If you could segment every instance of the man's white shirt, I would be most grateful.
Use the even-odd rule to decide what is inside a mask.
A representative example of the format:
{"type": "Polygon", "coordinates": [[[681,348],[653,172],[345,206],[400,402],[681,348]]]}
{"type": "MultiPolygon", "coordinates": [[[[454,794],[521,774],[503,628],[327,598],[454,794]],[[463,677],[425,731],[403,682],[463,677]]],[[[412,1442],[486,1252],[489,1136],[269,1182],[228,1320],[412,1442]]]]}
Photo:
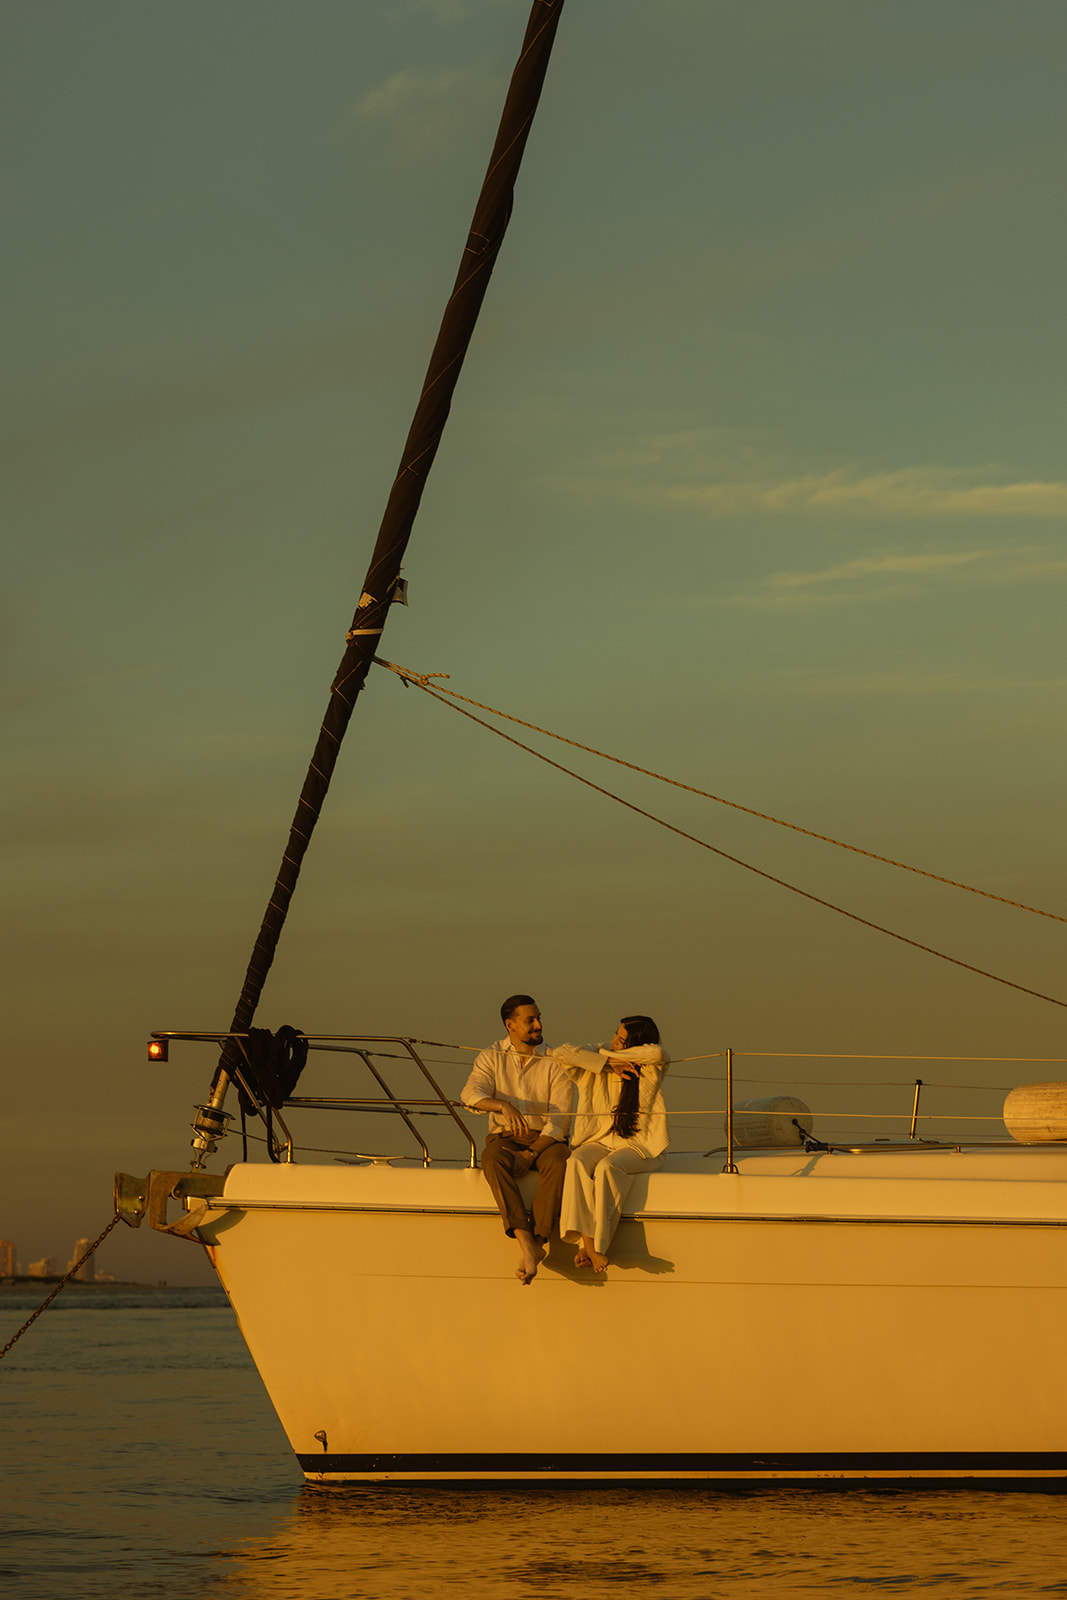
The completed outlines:
{"type": "MultiPolygon", "coordinates": [[[[525,1055],[516,1050],[508,1037],[481,1051],[461,1094],[461,1102],[467,1110],[475,1111],[474,1102],[483,1099],[506,1099],[525,1117],[531,1130],[554,1140],[568,1139],[577,1093],[576,1086],[561,1066],[544,1054],[544,1045],[531,1055],[525,1055]]],[[[498,1112],[489,1112],[489,1134],[506,1133],[506,1124],[498,1112]]]]}

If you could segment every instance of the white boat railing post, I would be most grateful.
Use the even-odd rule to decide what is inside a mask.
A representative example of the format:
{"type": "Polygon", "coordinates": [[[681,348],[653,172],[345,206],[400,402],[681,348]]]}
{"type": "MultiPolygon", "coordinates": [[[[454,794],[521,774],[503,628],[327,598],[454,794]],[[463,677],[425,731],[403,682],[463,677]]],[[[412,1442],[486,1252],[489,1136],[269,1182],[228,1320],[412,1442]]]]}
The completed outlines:
{"type": "Polygon", "coordinates": [[[915,1089],[911,1117],[909,1137],[914,1140],[917,1136],[917,1122],[920,1096],[923,1085],[923,1081],[920,1077],[915,1080],[915,1089]]]}
{"type": "Polygon", "coordinates": [[[445,1094],[417,1052],[414,1048],[415,1041],[409,1038],[404,1038],[399,1040],[405,1047],[413,1060],[464,1137],[469,1147],[469,1166],[476,1169],[478,1164],[476,1143],[467,1126],[459,1116],[453,1104],[445,1094]]]}
{"type": "Polygon", "coordinates": [[[420,1147],[423,1167],[428,1167],[432,1160],[426,1143],[406,1111],[371,1061],[369,1050],[357,1049],[354,1053],[360,1057],[388,1098],[420,1147]]]}
{"type": "Polygon", "coordinates": [[[730,1047],[726,1051],[726,1119],[727,1161],[721,1171],[726,1174],[738,1174],[738,1169],[733,1160],[733,1051],[730,1047]]]}

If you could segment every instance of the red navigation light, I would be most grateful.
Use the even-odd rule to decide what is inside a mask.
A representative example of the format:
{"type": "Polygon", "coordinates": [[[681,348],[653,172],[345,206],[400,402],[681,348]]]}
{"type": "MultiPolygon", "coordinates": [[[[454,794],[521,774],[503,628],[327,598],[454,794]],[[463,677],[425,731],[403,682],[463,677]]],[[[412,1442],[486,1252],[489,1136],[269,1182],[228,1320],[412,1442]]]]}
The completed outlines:
{"type": "Polygon", "coordinates": [[[154,1038],[148,1041],[148,1057],[150,1061],[168,1062],[168,1041],[154,1038]]]}

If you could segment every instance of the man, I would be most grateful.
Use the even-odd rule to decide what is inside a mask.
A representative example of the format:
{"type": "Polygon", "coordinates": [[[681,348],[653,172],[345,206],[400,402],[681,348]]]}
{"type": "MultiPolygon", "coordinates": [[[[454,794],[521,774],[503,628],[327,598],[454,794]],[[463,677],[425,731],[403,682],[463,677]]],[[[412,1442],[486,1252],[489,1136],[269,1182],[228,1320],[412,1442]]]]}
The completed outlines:
{"type": "Polygon", "coordinates": [[[531,1283],[546,1252],[544,1247],[559,1219],[564,1173],[569,1152],[567,1141],[576,1095],[575,1085],[561,1067],[543,1053],[541,1017],[536,1003],[529,995],[511,995],[500,1008],[507,1037],[479,1053],[460,1100],[467,1109],[489,1114],[489,1130],[481,1165],[502,1216],[506,1233],[520,1244],[521,1260],[515,1274],[524,1285],[531,1283]],[[538,1173],[538,1185],[530,1215],[522,1198],[518,1180],[533,1168],[538,1173]]]}

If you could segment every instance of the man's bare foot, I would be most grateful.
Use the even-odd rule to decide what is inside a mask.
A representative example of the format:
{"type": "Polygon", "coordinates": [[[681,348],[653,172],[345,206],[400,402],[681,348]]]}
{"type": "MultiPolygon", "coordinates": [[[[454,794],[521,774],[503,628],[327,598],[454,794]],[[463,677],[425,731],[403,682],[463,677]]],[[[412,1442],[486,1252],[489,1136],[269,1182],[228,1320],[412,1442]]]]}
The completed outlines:
{"type": "Polygon", "coordinates": [[[515,1237],[520,1246],[522,1254],[521,1262],[514,1275],[525,1285],[530,1284],[536,1275],[539,1266],[546,1256],[546,1250],[537,1242],[532,1234],[526,1231],[516,1230],[515,1237]]]}
{"type": "Polygon", "coordinates": [[[575,1267],[581,1269],[591,1266],[591,1261],[589,1256],[584,1248],[580,1248],[576,1254],[574,1261],[575,1267]]]}
{"type": "Polygon", "coordinates": [[[608,1256],[591,1249],[589,1252],[589,1260],[594,1272],[601,1275],[606,1269],[608,1265],[608,1256]]]}

